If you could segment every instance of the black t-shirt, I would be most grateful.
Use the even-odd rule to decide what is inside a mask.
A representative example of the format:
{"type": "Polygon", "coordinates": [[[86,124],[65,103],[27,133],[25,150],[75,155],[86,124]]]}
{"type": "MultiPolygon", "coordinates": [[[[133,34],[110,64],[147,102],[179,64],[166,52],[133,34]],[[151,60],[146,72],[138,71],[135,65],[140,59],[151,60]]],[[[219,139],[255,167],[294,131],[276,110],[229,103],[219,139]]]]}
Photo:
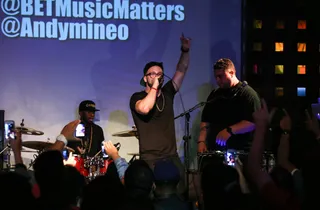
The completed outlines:
{"type": "Polygon", "coordinates": [[[173,85],[172,79],[165,84],[161,90],[162,94],[156,98],[156,102],[152,110],[146,115],[142,115],[136,112],[135,107],[136,102],[145,98],[148,94],[144,91],[135,93],[131,96],[130,103],[130,107],[134,122],[137,128],[139,135],[139,150],[141,159],[150,160],[159,159],[169,157],[177,154],[176,139],[175,135],[174,114],[173,104],[176,91],[173,85]]]}
{"type": "Polygon", "coordinates": [[[101,150],[101,144],[104,140],[104,135],[103,131],[101,127],[93,123],[89,123],[85,125],[85,137],[83,138],[81,143],[79,142],[68,142],[68,147],[70,147],[75,150],[75,154],[79,154],[77,147],[79,146],[81,148],[86,148],[87,154],[87,156],[92,157],[96,154],[101,150]]]}
{"type": "Polygon", "coordinates": [[[207,100],[209,102],[205,106],[202,115],[202,122],[210,123],[209,124],[207,139],[206,139],[209,150],[219,150],[230,149],[245,150],[249,147],[252,140],[252,132],[248,133],[235,135],[230,137],[227,142],[226,147],[222,147],[216,144],[216,137],[218,133],[222,130],[239,122],[245,120],[253,122],[252,114],[261,107],[260,100],[258,94],[248,85],[244,83],[240,82],[236,86],[226,89],[219,88],[211,92],[207,100]]]}

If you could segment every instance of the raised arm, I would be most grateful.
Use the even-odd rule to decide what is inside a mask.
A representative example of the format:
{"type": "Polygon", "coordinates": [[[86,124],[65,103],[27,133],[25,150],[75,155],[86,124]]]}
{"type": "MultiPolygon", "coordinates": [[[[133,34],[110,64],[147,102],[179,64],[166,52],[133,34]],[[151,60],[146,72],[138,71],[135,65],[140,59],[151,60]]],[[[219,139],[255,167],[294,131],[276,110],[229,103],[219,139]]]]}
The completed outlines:
{"type": "Polygon", "coordinates": [[[296,167],[289,161],[290,147],[289,138],[290,140],[291,123],[291,119],[288,113],[284,110],[286,114],[282,119],[280,122],[280,127],[282,130],[283,131],[281,136],[280,138],[280,142],[278,148],[277,154],[278,158],[278,164],[280,165],[291,173],[292,171],[296,169],[296,167]]]}
{"type": "Polygon", "coordinates": [[[189,66],[189,61],[190,59],[189,52],[191,40],[190,38],[186,38],[182,33],[181,39],[180,37],[181,43],[181,53],[179,61],[177,65],[176,71],[174,75],[172,80],[173,82],[173,86],[174,86],[176,91],[178,91],[180,88],[182,84],[184,77],[189,66]]]}
{"type": "Polygon", "coordinates": [[[80,123],[80,120],[77,120],[70,122],[66,125],[64,127],[61,132],[59,136],[57,136],[55,143],[48,149],[51,150],[57,150],[62,152],[66,145],[67,147],[68,140],[77,141],[81,142],[80,141],[82,140],[75,137],[74,138],[74,133],[78,124],[80,123]]]}
{"type": "Polygon", "coordinates": [[[295,197],[285,190],[278,187],[267,172],[261,170],[262,153],[263,153],[265,141],[265,137],[269,120],[269,116],[266,104],[264,100],[262,100],[262,108],[253,114],[256,126],[253,142],[249,154],[248,158],[247,167],[248,174],[252,182],[256,187],[261,195],[262,200],[264,201],[265,205],[268,205],[269,209],[300,209],[299,202],[295,197]]]}
{"type": "Polygon", "coordinates": [[[264,149],[265,141],[265,135],[267,131],[268,121],[269,116],[267,106],[264,100],[262,100],[262,105],[261,109],[253,113],[253,117],[255,122],[256,128],[254,133],[254,137],[250,151],[248,157],[248,168],[247,168],[251,181],[255,184],[259,191],[268,183],[272,182],[272,180],[270,176],[265,172],[261,170],[261,165],[262,157],[264,149]]]}

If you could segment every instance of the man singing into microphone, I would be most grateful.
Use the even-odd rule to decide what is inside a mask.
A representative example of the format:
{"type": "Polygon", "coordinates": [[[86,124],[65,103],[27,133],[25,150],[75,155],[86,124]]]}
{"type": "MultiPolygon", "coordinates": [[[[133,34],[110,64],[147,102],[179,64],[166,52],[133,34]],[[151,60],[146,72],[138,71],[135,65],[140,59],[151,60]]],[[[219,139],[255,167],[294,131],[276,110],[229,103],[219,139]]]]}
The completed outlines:
{"type": "Polygon", "coordinates": [[[215,78],[219,87],[211,92],[207,100],[207,103],[203,109],[200,127],[200,134],[198,140],[198,152],[202,153],[208,150],[223,150],[227,149],[246,150],[250,145],[252,132],[256,126],[253,123],[252,114],[261,107],[258,94],[245,82],[240,82],[236,76],[236,70],[232,61],[227,58],[222,58],[215,63],[213,69],[215,78]]]}
{"type": "Polygon", "coordinates": [[[181,182],[178,187],[180,192],[184,191],[184,168],[178,156],[175,136],[174,113],[173,103],[175,94],[180,88],[189,65],[189,57],[190,39],[186,38],[182,34],[181,41],[181,56],[176,68],[176,71],[171,81],[169,81],[162,87],[164,80],[164,71],[163,64],[158,62],[150,62],[146,64],[143,71],[144,75],[140,83],[141,85],[145,86],[145,90],[141,92],[137,92],[132,95],[130,101],[130,106],[134,122],[137,128],[139,135],[139,146],[140,158],[146,161],[153,170],[155,161],[156,162],[163,159],[170,159],[179,168],[181,176],[181,182]]]}

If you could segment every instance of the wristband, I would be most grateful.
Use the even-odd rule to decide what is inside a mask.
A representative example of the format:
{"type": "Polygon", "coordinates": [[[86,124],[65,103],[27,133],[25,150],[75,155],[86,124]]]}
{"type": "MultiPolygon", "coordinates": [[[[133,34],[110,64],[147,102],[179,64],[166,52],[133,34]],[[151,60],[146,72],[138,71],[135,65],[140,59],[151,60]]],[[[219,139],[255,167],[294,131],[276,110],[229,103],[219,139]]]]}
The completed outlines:
{"type": "Polygon", "coordinates": [[[61,134],[55,138],[57,139],[55,140],[63,142],[66,146],[67,144],[67,140],[63,134],[61,134]]]}
{"type": "Polygon", "coordinates": [[[204,143],[206,142],[204,141],[198,141],[197,144],[204,143]]]}
{"type": "Polygon", "coordinates": [[[151,89],[158,91],[156,88],[152,87],[151,89]]]}
{"type": "Polygon", "coordinates": [[[189,52],[189,49],[185,50],[182,46],[181,49],[181,51],[186,53],[189,52]]]}

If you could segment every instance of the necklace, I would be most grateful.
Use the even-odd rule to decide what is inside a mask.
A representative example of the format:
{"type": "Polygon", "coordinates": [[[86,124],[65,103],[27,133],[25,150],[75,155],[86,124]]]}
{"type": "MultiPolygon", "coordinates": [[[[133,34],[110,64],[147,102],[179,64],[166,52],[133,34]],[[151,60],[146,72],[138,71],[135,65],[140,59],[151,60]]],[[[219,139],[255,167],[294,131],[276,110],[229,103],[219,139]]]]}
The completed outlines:
{"type": "Polygon", "coordinates": [[[90,138],[88,143],[88,139],[86,140],[81,140],[82,149],[83,147],[84,149],[84,153],[88,153],[87,154],[90,152],[92,144],[93,128],[91,124],[90,129],[90,138]]]}
{"type": "Polygon", "coordinates": [[[156,101],[156,106],[159,112],[162,112],[164,110],[165,104],[165,98],[162,92],[161,93],[163,101],[163,104],[162,109],[159,108],[157,103],[156,101]]]}

